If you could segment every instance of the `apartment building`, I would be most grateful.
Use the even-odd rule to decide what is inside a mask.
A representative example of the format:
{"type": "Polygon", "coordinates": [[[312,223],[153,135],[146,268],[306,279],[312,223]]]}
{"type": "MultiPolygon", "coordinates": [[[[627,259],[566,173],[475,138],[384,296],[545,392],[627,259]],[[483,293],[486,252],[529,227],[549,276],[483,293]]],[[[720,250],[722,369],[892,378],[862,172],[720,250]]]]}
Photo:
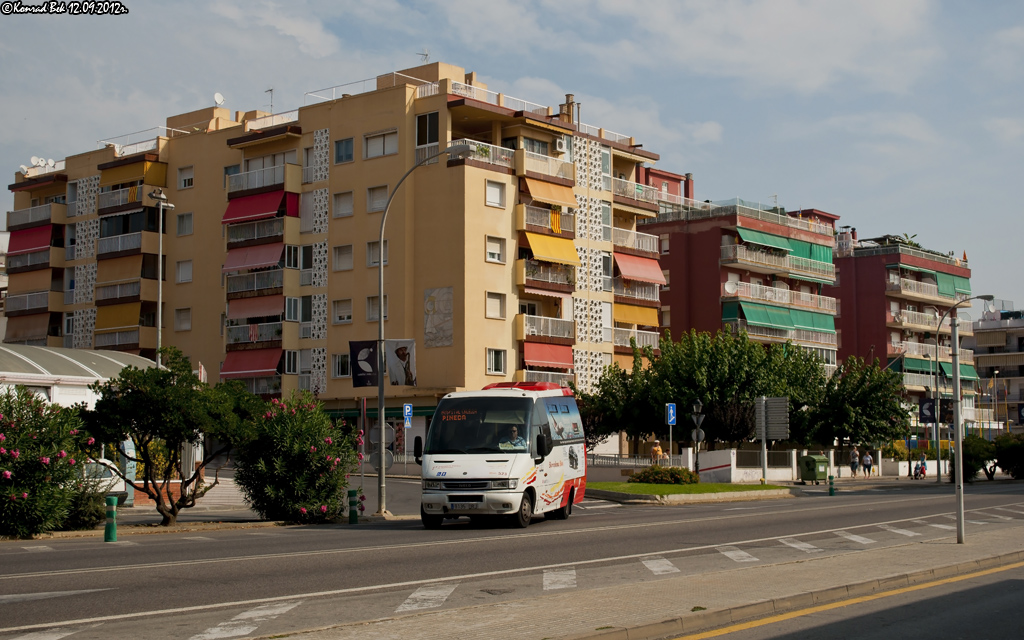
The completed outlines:
{"type": "MultiPolygon", "coordinates": [[[[836,320],[840,337],[839,356],[842,360],[851,355],[869,359],[877,358],[887,366],[903,373],[906,399],[916,426],[918,400],[938,388],[944,398],[952,394],[952,320],[956,322],[960,337],[972,336],[973,330],[967,310],[959,309],[955,320],[947,316],[939,328],[939,320],[953,305],[971,296],[970,271],[967,260],[924,248],[903,237],[889,236],[859,241],[855,230],[840,233],[836,255],[836,283],[825,288],[827,293],[838,298],[842,311],[836,320]]],[[[969,424],[986,418],[984,411],[975,408],[976,374],[973,351],[959,346],[960,375],[964,397],[962,416],[969,424]]]]}
{"type": "Polygon", "coordinates": [[[643,231],[658,236],[661,266],[666,280],[660,291],[661,313],[660,328],[677,336],[692,329],[714,333],[722,329],[733,331],[745,330],[752,340],[764,343],[794,343],[819,355],[830,372],[835,369],[837,345],[835,323],[837,299],[823,294],[822,288],[834,282],[833,252],[836,216],[816,209],[791,212],[777,206],[736,199],[722,202],[694,201],[692,176],[650,171],[645,176],[661,206],[657,218],[642,220],[643,231]]]}
{"type": "Polygon", "coordinates": [[[992,414],[985,433],[995,435],[1010,430],[1019,433],[1024,429],[1024,312],[1013,310],[1012,303],[1001,301],[987,305],[982,318],[973,323],[973,335],[964,340],[964,346],[974,350],[975,363],[979,377],[980,394],[977,403],[992,414]]]}
{"type": "Polygon", "coordinates": [[[588,389],[612,360],[627,361],[630,341],[656,346],[661,272],[657,237],[638,232],[637,221],[657,217],[663,198],[637,180],[643,165],[659,159],[631,137],[579,122],[572,96],[553,108],[492,91],[473,74],[442,62],[305,94],[305,107],[279,115],[212,107],[170,117],[158,130],[101,141],[99,148],[23,170],[12,185],[16,209],[8,213],[10,294],[5,342],[120,350],[153,357],[158,314],[163,318],[162,344],[178,346],[214,380],[238,378],[256,393],[271,396],[309,388],[339,415],[354,415],[363,398],[376,398],[376,388],[353,387],[349,341],[375,340],[382,318],[387,338],[416,340],[417,386],[387,385],[388,405],[400,416],[401,402],[413,403],[418,428],[443,394],[502,381],[575,382],[588,389]],[[385,206],[400,177],[417,162],[457,142],[470,146],[468,158],[438,157],[415,170],[394,195],[382,247],[377,240],[385,206]],[[160,188],[173,206],[161,223],[153,193],[160,188]],[[385,297],[378,300],[377,267],[384,265],[385,297]],[[157,308],[157,283],[163,265],[163,310],[157,308]]]}

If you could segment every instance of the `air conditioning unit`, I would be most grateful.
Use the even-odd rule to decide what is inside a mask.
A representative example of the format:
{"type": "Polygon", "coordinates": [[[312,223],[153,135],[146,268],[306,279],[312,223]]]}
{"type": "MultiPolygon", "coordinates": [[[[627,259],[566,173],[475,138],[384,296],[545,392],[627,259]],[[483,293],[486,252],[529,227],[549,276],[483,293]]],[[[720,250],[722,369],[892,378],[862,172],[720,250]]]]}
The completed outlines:
{"type": "Polygon", "coordinates": [[[565,138],[557,138],[555,142],[555,149],[556,153],[563,154],[567,152],[567,144],[565,138]]]}

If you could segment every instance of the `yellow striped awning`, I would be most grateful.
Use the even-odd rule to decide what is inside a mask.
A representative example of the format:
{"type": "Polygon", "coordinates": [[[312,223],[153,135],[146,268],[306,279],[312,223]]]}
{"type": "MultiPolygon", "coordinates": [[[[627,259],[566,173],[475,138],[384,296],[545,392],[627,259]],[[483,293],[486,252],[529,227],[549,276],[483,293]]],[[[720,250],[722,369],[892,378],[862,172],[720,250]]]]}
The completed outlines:
{"type": "Polygon", "coordinates": [[[96,283],[117,282],[141,278],[143,257],[140,253],[141,255],[127,256],[113,259],[99,260],[97,263],[97,274],[96,283]]]}
{"type": "Polygon", "coordinates": [[[528,232],[524,232],[534,254],[534,258],[540,260],[575,266],[580,266],[580,261],[573,241],[568,239],[528,232]]]}
{"type": "Polygon", "coordinates": [[[103,306],[98,307],[95,327],[97,332],[120,330],[139,326],[140,320],[141,302],[134,302],[122,304],[103,306]]]}
{"type": "Polygon", "coordinates": [[[525,182],[528,190],[533,199],[550,204],[577,209],[578,205],[572,188],[570,187],[546,182],[539,180],[527,178],[522,178],[525,182]]]}
{"type": "Polygon", "coordinates": [[[616,303],[613,307],[613,318],[615,322],[645,326],[651,326],[655,327],[659,326],[658,313],[656,308],[616,303]]]}

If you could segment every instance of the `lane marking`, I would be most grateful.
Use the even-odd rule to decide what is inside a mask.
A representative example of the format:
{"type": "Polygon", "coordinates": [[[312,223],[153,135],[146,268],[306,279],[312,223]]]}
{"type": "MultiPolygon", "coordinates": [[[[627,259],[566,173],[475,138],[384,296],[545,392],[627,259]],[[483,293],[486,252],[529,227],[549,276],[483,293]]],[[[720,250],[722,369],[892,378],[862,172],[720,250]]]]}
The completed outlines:
{"type": "Polygon", "coordinates": [[[0,604],[6,604],[70,596],[110,590],[113,588],[101,588],[99,589],[93,589],[69,591],[41,592],[20,594],[0,595],[0,604]]]}
{"type": "Polygon", "coordinates": [[[757,628],[818,613],[914,592],[985,576],[997,573],[1024,567],[1024,561],[1009,565],[906,587],[827,604],[820,605],[768,617],[753,621],[733,625],[699,633],[676,637],[671,640],[702,640],[726,635],[741,631],[757,628]]]}
{"type": "Polygon", "coordinates": [[[987,513],[979,512],[979,514],[988,517],[994,518],[1005,521],[1012,521],[1016,519],[1008,516],[1004,516],[996,514],[987,513]]]}
{"type": "Polygon", "coordinates": [[[449,583],[450,584],[434,584],[421,587],[414,592],[396,609],[396,613],[401,612],[441,607],[458,585],[449,583]]]}
{"type": "Polygon", "coordinates": [[[899,528],[889,525],[882,524],[884,525],[879,525],[879,527],[887,531],[901,535],[905,536],[910,537],[920,536],[922,534],[908,530],[899,528]]]}
{"type": "Polygon", "coordinates": [[[298,606],[302,601],[294,602],[275,603],[261,606],[242,612],[230,620],[219,624],[191,637],[190,640],[213,640],[248,635],[257,630],[260,624],[272,620],[298,606]]]}
{"type": "Polygon", "coordinates": [[[950,531],[955,531],[956,527],[949,525],[935,523],[931,523],[923,520],[912,520],[912,522],[932,527],[950,531]]]}
{"type": "Polygon", "coordinates": [[[617,503],[600,503],[598,504],[589,504],[585,506],[581,504],[575,505],[575,508],[583,509],[587,510],[594,509],[602,509],[617,508],[625,506],[617,503]]]}
{"type": "Polygon", "coordinates": [[[724,555],[737,562],[758,562],[758,559],[750,554],[734,546],[721,546],[716,549],[724,555]]]}
{"type": "Polygon", "coordinates": [[[25,635],[19,636],[10,640],[59,640],[82,630],[77,628],[72,630],[61,628],[54,628],[48,630],[30,633],[25,635]]]}
{"type": "Polygon", "coordinates": [[[198,536],[190,536],[182,538],[186,540],[197,541],[213,541],[213,539],[208,537],[198,536]]]}
{"type": "Polygon", "coordinates": [[[572,567],[557,569],[545,569],[543,573],[543,588],[545,591],[563,589],[576,588],[576,570],[572,567]]]}
{"type": "Polygon", "coordinates": [[[842,537],[857,543],[866,545],[869,544],[873,544],[877,541],[865,537],[856,535],[844,530],[835,531],[835,535],[842,537]]]}
{"type": "MultiPolygon", "coordinates": [[[[981,525],[992,524],[985,521],[971,520],[967,520],[965,517],[965,522],[972,524],[981,525]]],[[[944,515],[944,517],[951,520],[955,520],[958,518],[954,515],[944,515]]],[[[986,514],[981,514],[984,515],[986,514]]]]}
{"type": "Polygon", "coordinates": [[[679,573],[680,569],[667,559],[659,557],[643,559],[642,562],[650,571],[656,575],[664,575],[674,573],[679,573]]]}
{"type": "Polygon", "coordinates": [[[994,509],[1005,511],[1019,515],[1024,515],[1024,512],[1018,511],[1016,510],[1003,507],[994,507],[994,509]]]}
{"type": "Polygon", "coordinates": [[[42,552],[53,551],[53,548],[48,546],[42,545],[32,546],[21,547],[25,550],[29,552],[42,552]]]}
{"type": "Polygon", "coordinates": [[[793,548],[809,553],[821,552],[824,550],[820,548],[803,541],[792,538],[784,538],[779,540],[782,543],[793,548]]]}

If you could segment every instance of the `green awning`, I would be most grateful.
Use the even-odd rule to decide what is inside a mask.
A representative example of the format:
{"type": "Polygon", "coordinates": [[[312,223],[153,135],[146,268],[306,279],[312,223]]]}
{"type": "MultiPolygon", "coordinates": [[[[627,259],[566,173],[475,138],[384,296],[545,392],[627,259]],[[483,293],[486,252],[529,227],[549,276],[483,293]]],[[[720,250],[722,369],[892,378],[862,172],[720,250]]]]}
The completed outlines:
{"type": "Polygon", "coordinates": [[[904,269],[928,275],[934,278],[937,276],[935,271],[922,268],[906,264],[900,263],[898,264],[891,264],[887,265],[887,269],[904,269]]]}
{"type": "Polygon", "coordinates": [[[969,364],[960,364],[960,375],[962,379],[973,380],[978,380],[979,378],[978,374],[974,366],[969,364]]]}
{"type": "Polygon", "coordinates": [[[802,310],[792,309],[790,312],[791,319],[795,328],[805,330],[816,331],[813,318],[813,312],[802,310]]]}
{"type": "Polygon", "coordinates": [[[749,325],[773,328],[784,330],[793,330],[794,326],[788,309],[755,303],[741,302],[740,304],[746,321],[749,325]]]}
{"type": "Polygon", "coordinates": [[[790,242],[787,238],[773,235],[750,229],[739,227],[737,231],[741,239],[746,242],[779,249],[786,251],[791,251],[791,247],[790,242]]]}
{"type": "Polygon", "coordinates": [[[923,359],[909,358],[903,358],[905,371],[913,373],[932,373],[932,366],[931,361],[923,359]]]}
{"type": "Polygon", "coordinates": [[[953,368],[951,363],[947,362],[939,362],[939,364],[945,377],[951,378],[953,374],[953,368]]]}
{"type": "Polygon", "coordinates": [[[788,276],[790,278],[812,283],[828,285],[832,285],[835,283],[833,281],[811,277],[803,274],[789,273],[788,276]]]}
{"type": "Polygon", "coordinates": [[[831,264],[833,260],[832,248],[828,246],[815,244],[798,240],[790,239],[790,245],[792,249],[792,255],[808,259],[831,264]]]}
{"type": "Polygon", "coordinates": [[[811,244],[807,242],[793,239],[790,239],[791,255],[807,259],[811,259],[812,253],[811,244]]]}
{"type": "Polygon", "coordinates": [[[955,292],[970,295],[971,293],[971,288],[969,279],[959,276],[953,276],[955,292]]]}
{"type": "Polygon", "coordinates": [[[790,310],[783,308],[765,305],[769,317],[774,327],[781,329],[791,330],[795,328],[791,316],[790,310]]]}
{"type": "Polygon", "coordinates": [[[813,320],[815,326],[815,330],[819,332],[834,334],[836,333],[834,319],[834,317],[830,315],[812,312],[813,320]]]}
{"type": "Polygon", "coordinates": [[[723,302],[722,320],[734,320],[738,318],[739,307],[737,302],[723,302]]]}
{"type": "Polygon", "coordinates": [[[956,290],[953,276],[952,275],[939,272],[936,275],[939,295],[944,297],[955,298],[955,292],[956,290]]]}

